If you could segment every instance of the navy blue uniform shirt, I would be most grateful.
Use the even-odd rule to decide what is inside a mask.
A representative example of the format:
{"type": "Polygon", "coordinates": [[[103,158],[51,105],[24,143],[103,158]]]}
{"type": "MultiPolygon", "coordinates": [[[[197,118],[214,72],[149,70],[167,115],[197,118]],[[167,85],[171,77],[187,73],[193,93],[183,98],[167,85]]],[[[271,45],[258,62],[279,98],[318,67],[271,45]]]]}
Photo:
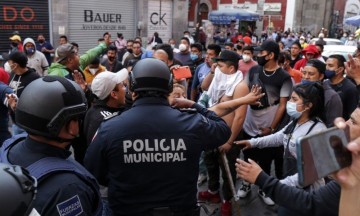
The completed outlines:
{"type": "MultiPolygon", "coordinates": [[[[38,191],[34,205],[35,209],[39,212],[40,215],[93,215],[97,204],[96,195],[91,187],[77,176],[76,174],[65,172],[66,173],[53,174],[42,181],[38,186],[38,191]]],[[[12,147],[9,152],[8,158],[11,163],[25,167],[45,157],[54,157],[66,159],[71,155],[70,151],[52,146],[48,144],[40,143],[28,137],[25,141],[22,141],[12,147]]]]}
{"type": "Polygon", "coordinates": [[[109,203],[114,215],[146,215],[151,209],[164,206],[185,211],[195,207],[196,203],[197,183],[199,158],[201,153],[204,149],[214,149],[227,141],[231,133],[230,129],[223,120],[213,112],[206,109],[197,104],[193,106],[198,112],[184,112],[170,107],[168,101],[164,98],[147,97],[137,99],[131,109],[103,123],[93,141],[89,147],[84,160],[86,168],[96,177],[100,184],[108,186],[108,195],[109,203]]]}

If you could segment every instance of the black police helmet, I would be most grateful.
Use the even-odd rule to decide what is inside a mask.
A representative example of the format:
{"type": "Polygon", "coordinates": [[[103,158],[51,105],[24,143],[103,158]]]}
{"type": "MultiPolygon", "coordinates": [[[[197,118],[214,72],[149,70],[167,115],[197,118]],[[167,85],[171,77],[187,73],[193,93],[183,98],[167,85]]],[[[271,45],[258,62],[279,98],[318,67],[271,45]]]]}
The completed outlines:
{"type": "Polygon", "coordinates": [[[48,76],[34,80],[28,85],[21,94],[16,110],[15,115],[16,124],[31,134],[39,135],[51,138],[57,138],[61,129],[69,120],[81,117],[86,113],[87,107],[85,95],[84,93],[78,84],[62,77],[52,76],[48,76]]]}
{"type": "Polygon", "coordinates": [[[37,190],[37,182],[35,178],[30,176],[27,170],[24,169],[19,166],[11,165],[0,163],[0,211],[2,216],[25,215],[29,215],[32,208],[33,202],[35,198],[37,190]]]}
{"type": "Polygon", "coordinates": [[[171,93],[173,86],[173,80],[172,75],[168,66],[163,62],[159,60],[150,58],[146,58],[137,62],[133,69],[133,70],[129,77],[130,90],[135,92],[146,91],[157,91],[165,93],[171,93]]]}

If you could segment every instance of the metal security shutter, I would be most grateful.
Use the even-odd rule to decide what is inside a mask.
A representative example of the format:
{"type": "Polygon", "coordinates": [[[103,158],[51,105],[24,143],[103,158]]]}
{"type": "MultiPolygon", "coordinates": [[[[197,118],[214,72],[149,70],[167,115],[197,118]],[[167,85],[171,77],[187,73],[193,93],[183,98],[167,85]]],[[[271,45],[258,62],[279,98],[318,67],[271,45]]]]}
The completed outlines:
{"type": "Polygon", "coordinates": [[[1,0],[0,11],[0,54],[4,52],[8,52],[10,48],[10,42],[9,37],[11,37],[14,31],[19,31],[22,41],[26,38],[29,37],[33,38],[36,42],[37,35],[41,33],[44,34],[45,38],[49,41],[49,17],[48,0],[1,0]]]}
{"type": "Polygon", "coordinates": [[[79,44],[80,52],[81,54],[97,45],[97,40],[102,37],[104,32],[110,32],[112,36],[112,40],[116,40],[117,36],[117,32],[121,32],[126,39],[134,37],[136,25],[135,24],[135,5],[136,1],[130,0],[104,0],[100,1],[96,0],[71,0],[69,3],[69,34],[68,36],[69,42],[75,42],[79,44]]]}

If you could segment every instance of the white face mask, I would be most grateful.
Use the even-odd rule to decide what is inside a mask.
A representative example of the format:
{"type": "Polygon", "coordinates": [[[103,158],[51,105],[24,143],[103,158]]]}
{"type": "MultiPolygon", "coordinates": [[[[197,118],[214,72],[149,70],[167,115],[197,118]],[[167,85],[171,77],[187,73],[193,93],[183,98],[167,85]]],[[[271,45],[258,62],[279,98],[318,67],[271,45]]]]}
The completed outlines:
{"type": "Polygon", "coordinates": [[[179,46],[179,50],[183,52],[184,51],[186,50],[186,45],[184,44],[180,44],[179,46]]]}
{"type": "Polygon", "coordinates": [[[170,47],[174,49],[175,48],[175,44],[169,44],[172,46],[170,47]]]}
{"type": "Polygon", "coordinates": [[[248,55],[244,54],[242,57],[244,62],[247,62],[251,60],[251,59],[250,55],[248,55]]]}
{"type": "Polygon", "coordinates": [[[98,71],[98,68],[89,68],[90,73],[93,75],[98,71]]]}

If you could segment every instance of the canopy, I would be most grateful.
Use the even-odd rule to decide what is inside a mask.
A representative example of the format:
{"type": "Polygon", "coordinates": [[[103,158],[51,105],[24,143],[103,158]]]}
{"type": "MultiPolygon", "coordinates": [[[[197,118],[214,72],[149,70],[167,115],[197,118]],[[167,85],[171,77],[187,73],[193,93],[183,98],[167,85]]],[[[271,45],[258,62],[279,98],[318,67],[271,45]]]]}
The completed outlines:
{"type": "Polygon", "coordinates": [[[211,11],[208,16],[210,21],[214,24],[230,24],[230,22],[234,20],[245,21],[254,21],[259,20],[260,16],[260,15],[254,12],[249,11],[240,9],[221,9],[223,10],[219,10],[211,11]]]}
{"type": "Polygon", "coordinates": [[[360,26],[360,15],[356,15],[358,16],[355,16],[345,19],[345,24],[346,24],[358,27],[360,26]]]}

